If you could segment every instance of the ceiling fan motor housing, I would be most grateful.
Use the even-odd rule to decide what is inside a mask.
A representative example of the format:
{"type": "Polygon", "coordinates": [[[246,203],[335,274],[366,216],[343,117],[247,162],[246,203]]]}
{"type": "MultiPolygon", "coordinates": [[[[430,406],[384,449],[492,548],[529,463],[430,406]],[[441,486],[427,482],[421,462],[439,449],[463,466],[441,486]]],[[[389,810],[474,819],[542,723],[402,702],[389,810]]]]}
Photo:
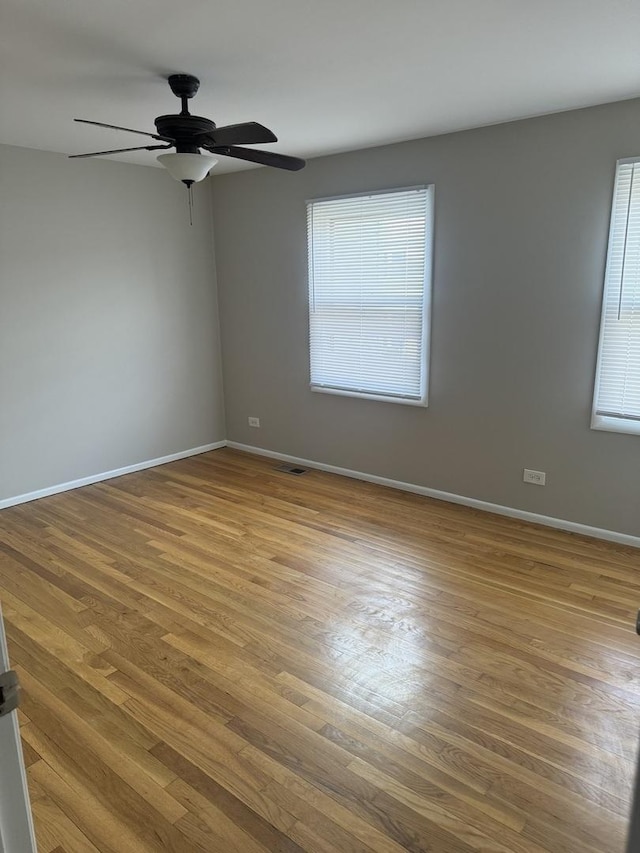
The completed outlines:
{"type": "Polygon", "coordinates": [[[215,123],[207,118],[191,115],[179,115],[166,115],[157,117],[154,122],[159,135],[176,140],[175,145],[177,153],[197,153],[204,141],[199,135],[213,132],[216,127],[215,123]]]}

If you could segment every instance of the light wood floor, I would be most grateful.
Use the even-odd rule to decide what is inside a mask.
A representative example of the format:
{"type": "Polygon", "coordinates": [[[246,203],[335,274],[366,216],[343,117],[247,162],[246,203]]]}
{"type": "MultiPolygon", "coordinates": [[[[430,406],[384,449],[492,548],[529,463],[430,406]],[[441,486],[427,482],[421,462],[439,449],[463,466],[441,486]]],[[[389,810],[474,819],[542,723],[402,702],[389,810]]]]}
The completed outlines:
{"type": "Polygon", "coordinates": [[[225,449],[0,512],[0,590],[12,658],[24,686],[22,733],[41,853],[75,853],[321,851],[548,853],[615,853],[622,852],[640,722],[640,640],[632,630],[640,598],[640,552],[314,471],[298,478],[274,471],[274,462],[225,449]]]}

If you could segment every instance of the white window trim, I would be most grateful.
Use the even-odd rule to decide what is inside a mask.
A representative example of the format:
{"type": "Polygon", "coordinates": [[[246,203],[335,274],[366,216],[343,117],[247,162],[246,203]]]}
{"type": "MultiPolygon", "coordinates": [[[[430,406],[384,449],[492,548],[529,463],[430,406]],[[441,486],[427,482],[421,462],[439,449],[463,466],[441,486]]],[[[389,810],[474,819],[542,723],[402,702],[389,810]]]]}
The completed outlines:
{"type": "Polygon", "coordinates": [[[600,326],[598,339],[597,360],[594,387],[591,422],[591,429],[601,431],[640,435],[640,419],[628,417],[601,414],[597,412],[597,401],[601,378],[601,361],[605,332],[605,320],[607,304],[606,297],[606,286],[609,276],[611,260],[610,248],[614,231],[614,207],[616,196],[617,175],[619,166],[631,163],[640,163],[640,156],[617,159],[614,175],[614,183],[612,192],[610,222],[607,245],[607,257],[603,284],[600,326]]]}
{"type": "Polygon", "coordinates": [[[428,406],[428,396],[426,384],[425,382],[425,388],[420,398],[414,398],[377,394],[370,392],[332,388],[329,386],[315,386],[310,384],[310,390],[315,393],[320,393],[387,402],[424,408],[428,406]]]}
{"type": "Polygon", "coordinates": [[[630,418],[615,417],[597,414],[594,412],[592,416],[591,428],[595,430],[640,435],[640,422],[630,418]]]}
{"type": "Polygon", "coordinates": [[[320,202],[379,195],[416,190],[426,190],[426,220],[428,224],[426,246],[425,271],[422,306],[423,318],[423,328],[421,354],[422,367],[420,396],[415,398],[387,395],[377,393],[315,385],[310,382],[309,387],[312,392],[378,401],[424,408],[428,407],[431,337],[431,308],[432,298],[435,231],[435,184],[421,184],[417,185],[390,188],[306,199],[304,205],[320,202]]]}

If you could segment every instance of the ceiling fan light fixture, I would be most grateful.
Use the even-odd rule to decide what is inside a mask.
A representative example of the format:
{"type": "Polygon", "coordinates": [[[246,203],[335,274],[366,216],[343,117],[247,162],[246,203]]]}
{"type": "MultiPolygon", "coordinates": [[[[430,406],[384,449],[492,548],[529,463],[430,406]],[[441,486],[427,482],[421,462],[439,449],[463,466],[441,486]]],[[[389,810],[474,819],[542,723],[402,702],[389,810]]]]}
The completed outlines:
{"type": "Polygon", "coordinates": [[[173,178],[184,183],[189,186],[194,183],[202,181],[219,161],[210,155],[191,153],[171,153],[159,155],[157,159],[160,164],[166,168],[173,178]]]}

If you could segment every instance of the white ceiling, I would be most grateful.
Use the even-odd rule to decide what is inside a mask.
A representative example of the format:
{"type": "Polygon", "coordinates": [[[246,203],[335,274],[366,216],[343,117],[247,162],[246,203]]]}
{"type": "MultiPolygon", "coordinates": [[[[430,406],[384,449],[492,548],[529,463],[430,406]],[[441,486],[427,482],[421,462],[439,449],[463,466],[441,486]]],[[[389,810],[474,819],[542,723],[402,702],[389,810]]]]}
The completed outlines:
{"type": "MultiPolygon", "coordinates": [[[[154,116],[179,110],[164,78],[171,72],[193,73],[201,79],[201,90],[192,104],[192,112],[214,119],[218,125],[253,120],[272,128],[281,141],[267,148],[307,157],[398,141],[640,95],[640,0],[291,0],[21,0],[2,0],[0,71],[0,142],[72,154],[144,143],[145,138],[72,123],[78,117],[153,131],[154,116]]],[[[155,151],[121,155],[122,160],[155,166],[155,151]]],[[[232,171],[244,166],[236,160],[222,159],[216,171],[232,171]]]]}

